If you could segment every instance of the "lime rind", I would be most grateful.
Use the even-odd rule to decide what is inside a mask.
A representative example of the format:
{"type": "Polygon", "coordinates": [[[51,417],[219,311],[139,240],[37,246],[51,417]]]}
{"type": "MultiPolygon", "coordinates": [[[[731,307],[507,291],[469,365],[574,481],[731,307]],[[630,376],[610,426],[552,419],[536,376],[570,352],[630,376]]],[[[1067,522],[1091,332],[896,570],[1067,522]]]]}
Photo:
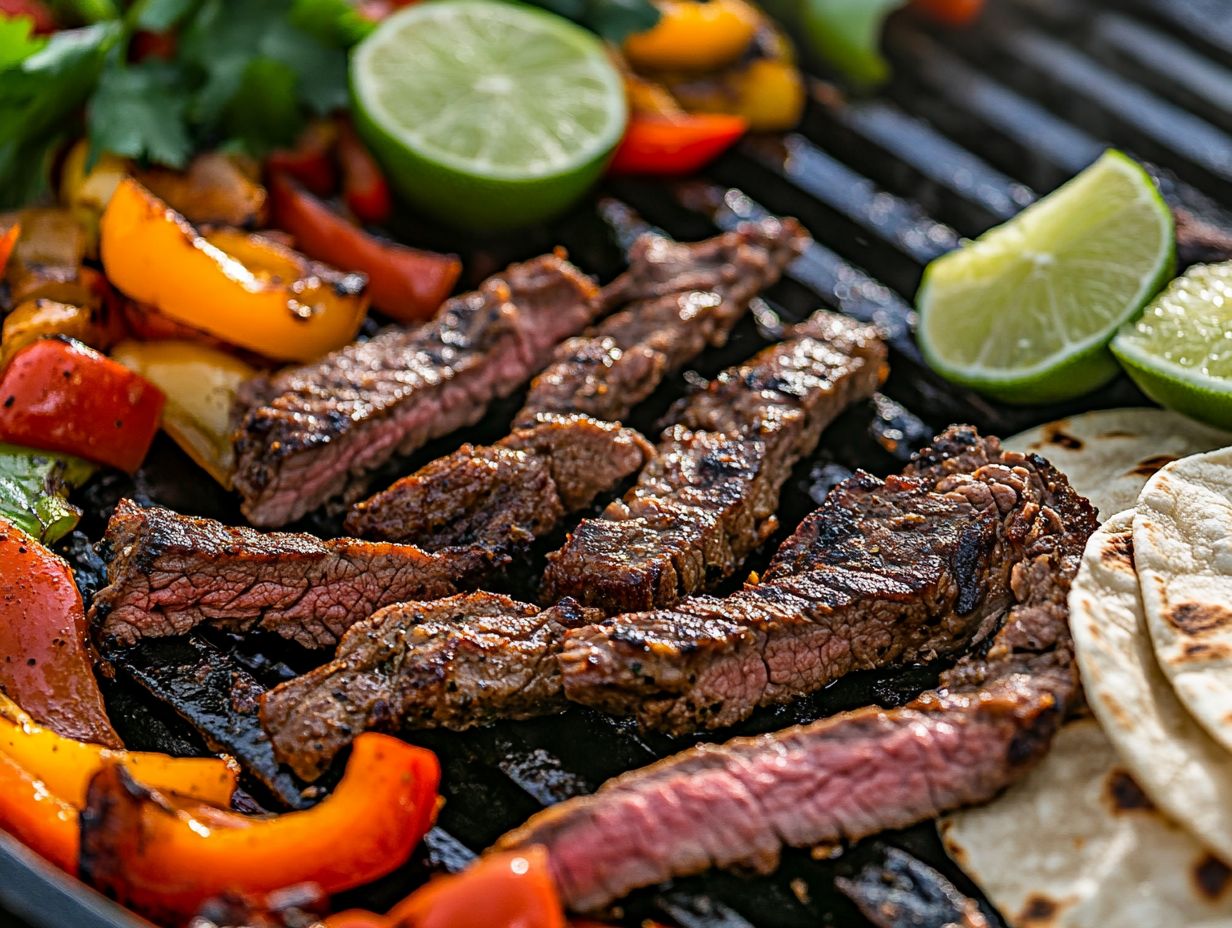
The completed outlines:
{"type": "Polygon", "coordinates": [[[1225,428],[1232,427],[1232,261],[1220,264],[1195,266],[1176,280],[1148,306],[1140,316],[1122,326],[1111,343],[1110,349],[1144,393],[1157,402],[1198,419],[1225,428]]]}
{"type": "Polygon", "coordinates": [[[389,18],[352,54],[353,93],[363,101],[367,117],[384,132],[420,156],[455,171],[514,181],[537,181],[605,156],[619,142],[627,119],[622,82],[597,36],[551,13],[518,4],[483,0],[435,0],[403,9],[389,18]],[[413,94],[421,101],[415,107],[433,113],[427,120],[409,127],[397,105],[413,94]],[[507,67],[509,76],[491,72],[494,64],[507,67]],[[492,106],[507,94],[509,106],[492,106]],[[502,114],[498,122],[491,122],[493,112],[502,114]]]}
{"type": "Polygon", "coordinates": [[[917,301],[920,310],[919,341],[927,361],[947,378],[1013,402],[1046,402],[1070,397],[1100,386],[1118,370],[1106,346],[1120,324],[1137,313],[1171,275],[1175,266],[1173,216],[1148,175],[1136,162],[1119,152],[1109,151],[1092,167],[1006,223],[959,250],[936,260],[927,267],[917,301]]]}

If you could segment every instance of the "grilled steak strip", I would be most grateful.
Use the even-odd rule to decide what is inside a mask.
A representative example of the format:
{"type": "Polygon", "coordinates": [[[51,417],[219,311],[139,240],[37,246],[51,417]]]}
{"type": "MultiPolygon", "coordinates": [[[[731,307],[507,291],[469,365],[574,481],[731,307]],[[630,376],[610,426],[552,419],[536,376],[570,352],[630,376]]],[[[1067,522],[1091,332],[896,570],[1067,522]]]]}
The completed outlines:
{"type": "Polygon", "coordinates": [[[347,631],[332,662],[276,687],[262,697],[261,716],[277,757],[305,780],[317,779],[337,752],[363,730],[426,727],[467,728],[501,718],[527,718],[563,707],[564,702],[554,652],[565,630],[594,620],[597,616],[568,600],[547,609],[514,601],[506,596],[480,592],[428,602],[403,603],[386,608],[347,631]]]}
{"type": "Polygon", "coordinates": [[[600,310],[599,292],[592,281],[559,256],[549,255],[512,267],[484,282],[476,292],[448,300],[433,321],[418,329],[388,328],[368,341],[347,346],[312,364],[290,368],[251,386],[248,392],[257,402],[244,416],[235,438],[237,465],[235,484],[244,497],[243,511],[255,525],[283,526],[334,497],[397,454],[408,454],[428,441],[480,420],[491,400],[509,394],[547,362],[556,343],[586,326],[600,310]]]}
{"type": "Polygon", "coordinates": [[[1010,585],[1014,602],[987,655],[969,655],[943,676],[939,687],[905,706],[891,710],[869,707],[771,734],[700,746],[609,781],[594,794],[547,809],[497,843],[503,849],[542,844],[548,849],[554,878],[567,904],[575,910],[593,910],[640,887],[718,867],[772,871],[783,847],[856,840],[886,829],[903,827],[961,806],[987,801],[1029,769],[1046,751],[1067,710],[1081,697],[1068,629],[1067,595],[1087,539],[1096,526],[1094,510],[1053,472],[1041,507],[1060,530],[1039,535],[1013,568],[1010,585]]]}
{"type": "Polygon", "coordinates": [[[823,310],[788,331],[786,340],[763,351],[742,366],[725,371],[704,390],[686,400],[675,416],[677,424],[662,435],[657,456],[624,499],[610,504],[601,518],[582,521],[561,550],[550,555],[542,592],[546,602],[567,596],[615,612],[664,607],[731,574],[776,528],[774,517],[782,486],[796,463],[815,449],[822,430],[849,404],[872,394],[886,377],[886,347],[873,328],[823,310]]]}
{"type": "Polygon", "coordinates": [[[584,416],[556,417],[515,431],[492,446],[465,445],[353,507],[346,520],[346,531],[360,537],[397,541],[411,540],[430,551],[449,546],[478,545],[503,551],[550,532],[566,514],[590,506],[596,497],[638,470],[653,453],[653,448],[637,431],[584,416]]]}
{"type": "Polygon", "coordinates": [[[676,733],[729,725],[748,717],[757,707],[781,703],[811,692],[852,671],[921,662],[956,653],[990,634],[1008,604],[1010,571],[1040,537],[1062,532],[1046,506],[1050,487],[1059,477],[1045,462],[1032,462],[964,429],[951,429],[903,473],[883,481],[861,472],[838,485],[781,548],[760,580],[725,598],[694,596],[669,609],[621,615],[567,635],[560,658],[568,698],[616,714],[636,714],[643,725],[676,733]]]}
{"type": "Polygon", "coordinates": [[[460,548],[431,555],[414,546],[341,539],[326,542],[306,534],[264,533],[179,514],[160,507],[142,508],[124,499],[111,518],[104,539],[109,555],[108,586],[96,593],[89,616],[104,639],[122,645],[134,644],[139,638],[181,634],[202,623],[243,631],[254,629],[272,631],[308,647],[333,646],[346,628],[390,603],[452,595],[490,568],[489,553],[460,548]]]}
{"type": "Polygon", "coordinates": [[[693,358],[708,344],[721,344],[757,292],[775,281],[803,246],[806,236],[794,221],[767,220],[697,243],[679,244],[655,235],[641,237],[631,250],[631,268],[603,292],[604,305],[638,301],[585,335],[558,347],[553,365],[534,382],[513,434],[492,446],[477,448],[468,444],[353,507],[346,529],[357,536],[415,543],[434,551],[439,546],[478,543],[505,549],[550,532],[566,514],[584,509],[642,467],[652,450],[635,431],[614,426],[658,386],[664,376],[693,358]],[[587,473],[573,471],[560,475],[563,468],[585,463],[587,473]]]}
{"type": "Polygon", "coordinates": [[[681,244],[656,235],[641,236],[630,251],[630,269],[605,289],[602,301],[609,306],[628,304],[625,309],[610,316],[585,335],[566,340],[558,347],[552,364],[533,380],[525,405],[516,418],[517,425],[531,425],[544,415],[585,414],[600,420],[617,421],[626,417],[635,405],[649,396],[667,376],[700,354],[708,346],[722,346],[754,296],[777,281],[785,267],[806,247],[808,236],[794,219],[766,219],[694,244],[681,244]]]}

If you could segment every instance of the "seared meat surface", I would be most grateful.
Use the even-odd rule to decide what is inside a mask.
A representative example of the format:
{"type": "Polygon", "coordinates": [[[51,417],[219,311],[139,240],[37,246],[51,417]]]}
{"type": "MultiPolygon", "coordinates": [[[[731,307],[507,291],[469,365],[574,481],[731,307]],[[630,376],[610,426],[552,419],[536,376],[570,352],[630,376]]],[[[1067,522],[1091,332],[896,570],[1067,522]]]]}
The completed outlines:
{"type": "Polygon", "coordinates": [[[361,537],[397,541],[412,541],[429,550],[461,545],[480,545],[502,552],[551,531],[565,514],[589,506],[595,498],[639,469],[653,454],[653,448],[637,431],[584,416],[555,417],[515,431],[491,447],[466,444],[354,507],[346,518],[346,531],[361,537]]]}
{"type": "Polygon", "coordinates": [[[95,595],[89,618],[103,639],[123,646],[135,643],[139,638],[182,634],[203,623],[240,631],[257,629],[274,632],[307,647],[333,646],[346,628],[390,603],[452,595],[490,568],[490,554],[471,548],[430,554],[414,546],[343,539],[324,541],[306,534],[267,533],[177,514],[161,507],[142,508],[124,499],[111,517],[103,543],[108,554],[108,585],[95,595]]]}
{"type": "MultiPolygon", "coordinates": [[[[775,733],[700,746],[608,782],[596,793],[549,808],[497,843],[503,849],[539,844],[548,848],[554,880],[572,909],[594,910],[636,888],[719,867],[767,872],[776,867],[782,847],[853,841],[886,829],[903,827],[960,806],[986,801],[1019,777],[1042,756],[1069,708],[1081,697],[1068,626],[1067,595],[1087,539],[1096,527],[1095,511],[1043,462],[999,452],[1002,466],[1034,470],[1046,488],[1039,517],[1057,527],[1031,538],[1009,575],[1010,610],[988,653],[967,656],[943,676],[939,687],[903,707],[889,710],[869,707],[775,733]]],[[[946,463],[943,442],[916,465],[919,470],[946,463]]],[[[955,457],[955,475],[972,470],[955,457]]]]}
{"type": "Polygon", "coordinates": [[[406,603],[387,607],[346,632],[333,662],[275,688],[262,698],[261,715],[278,758],[306,780],[318,778],[335,754],[362,730],[377,728],[437,726],[462,729],[495,719],[535,716],[564,703],[553,652],[565,630],[593,621],[598,616],[568,600],[546,610],[489,593],[472,593],[429,602],[406,603]]]}
{"type": "Polygon", "coordinates": [[[766,219],[699,243],[683,244],[655,235],[642,236],[631,248],[629,270],[604,290],[604,304],[627,307],[602,321],[591,333],[565,341],[557,348],[552,364],[535,379],[516,423],[527,426],[545,415],[582,413],[601,420],[618,421],[655,390],[665,377],[699,355],[708,346],[722,346],[756,294],[776,282],[787,265],[804,249],[809,237],[795,220],[766,219]]]}
{"type": "Polygon", "coordinates": [[[236,433],[236,487],[244,497],[244,512],[255,525],[282,526],[337,496],[363,489],[363,477],[397,454],[408,454],[428,441],[480,420],[492,400],[510,393],[546,364],[556,344],[589,324],[600,310],[599,292],[593,282],[561,257],[551,255],[515,265],[484,282],[475,292],[449,300],[431,322],[420,328],[388,328],[368,341],[347,346],[312,364],[289,368],[249,386],[251,404],[236,433]]]}
{"type": "Polygon", "coordinates": [[[684,401],[675,416],[677,424],[662,436],[657,455],[624,499],[609,505],[602,518],[582,521],[562,549],[551,555],[544,580],[545,600],[568,596],[613,612],[664,607],[731,574],[778,526],[774,519],[782,486],[797,462],[814,451],[823,429],[848,405],[871,395],[886,377],[886,347],[874,329],[824,310],[789,330],[781,343],[766,349],[743,365],[724,372],[705,389],[684,401]]]}
{"type": "Polygon", "coordinates": [[[630,269],[603,292],[605,306],[633,303],[585,335],[567,340],[557,348],[553,365],[535,380],[512,435],[490,447],[465,445],[354,507],[348,521],[348,531],[363,537],[411,541],[427,548],[466,543],[489,544],[503,550],[550,532],[565,514],[583,509],[643,466],[651,449],[637,433],[614,425],[655,390],[664,377],[698,355],[708,345],[721,345],[758,291],[774,283],[808,239],[795,221],[765,220],[699,243],[681,244],[654,235],[642,236],[631,250],[630,269]],[[574,469],[562,483],[560,472],[584,462],[590,470],[584,476],[574,469]]]}

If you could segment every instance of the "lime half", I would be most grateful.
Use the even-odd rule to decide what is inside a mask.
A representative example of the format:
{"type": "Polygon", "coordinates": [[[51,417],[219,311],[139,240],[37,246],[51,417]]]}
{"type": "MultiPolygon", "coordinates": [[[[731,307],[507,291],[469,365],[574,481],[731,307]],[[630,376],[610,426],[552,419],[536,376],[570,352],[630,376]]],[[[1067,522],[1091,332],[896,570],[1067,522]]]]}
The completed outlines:
{"type": "Polygon", "coordinates": [[[535,8],[492,0],[435,0],[406,8],[385,20],[352,54],[351,80],[357,126],[405,198],[452,224],[475,228],[509,227],[533,223],[564,210],[596,181],[624,130],[627,114],[623,83],[598,37],[558,16],[535,8]]]}
{"type": "Polygon", "coordinates": [[[1112,351],[1144,393],[1162,405],[1225,429],[1232,429],[1232,262],[1193,267],[1157,297],[1137,320],[1123,326],[1111,344],[1112,351]]]}
{"type": "Polygon", "coordinates": [[[1175,266],[1173,216],[1150,178],[1138,164],[1117,151],[1109,151],[1088,169],[1017,216],[960,249],[930,263],[918,296],[920,345],[929,363],[947,378],[1009,402],[1051,402],[1080,395],[1113,378],[1118,368],[1106,346],[1120,324],[1133,317],[1170,277],[1175,266]]]}

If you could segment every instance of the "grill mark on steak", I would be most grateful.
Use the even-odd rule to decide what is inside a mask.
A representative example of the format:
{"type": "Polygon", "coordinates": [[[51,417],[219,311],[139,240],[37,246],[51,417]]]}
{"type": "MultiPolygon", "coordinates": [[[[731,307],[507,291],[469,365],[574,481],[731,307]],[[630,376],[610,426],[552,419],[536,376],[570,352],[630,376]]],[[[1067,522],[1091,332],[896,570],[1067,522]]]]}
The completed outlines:
{"type": "Polygon", "coordinates": [[[682,244],[654,235],[640,237],[631,250],[631,268],[604,291],[602,301],[609,308],[631,300],[634,304],[585,335],[558,346],[554,362],[532,385],[528,401],[515,420],[516,431],[491,447],[465,445],[352,508],[346,530],[361,537],[412,541],[431,550],[448,545],[483,544],[505,551],[551,532],[566,514],[584,509],[642,467],[653,451],[636,431],[619,428],[617,422],[654,391],[665,376],[698,355],[708,344],[721,345],[756,293],[775,282],[808,238],[793,220],[766,220],[696,243],[682,244]]]}
{"type": "Polygon", "coordinates": [[[561,655],[566,694],[572,700],[616,714],[635,714],[643,725],[675,733],[726,726],[747,718],[757,707],[782,703],[812,692],[852,671],[926,662],[954,654],[990,634],[1009,601],[1010,572],[1037,539],[1062,531],[1046,504],[1056,474],[1047,463],[1035,464],[968,429],[952,429],[903,472],[882,481],[862,471],[838,485],[783,545],[759,581],[727,597],[692,596],[670,609],[621,615],[566,635],[561,655]]]}
{"type": "Polygon", "coordinates": [[[641,236],[630,250],[630,268],[603,291],[603,303],[609,307],[628,305],[582,336],[568,339],[558,347],[552,364],[532,381],[527,400],[515,420],[518,425],[531,425],[543,416],[582,413],[601,420],[618,421],[654,392],[664,377],[682,367],[709,346],[721,347],[755,295],[776,282],[787,265],[802,252],[810,238],[793,219],[765,219],[698,243],[684,244],[656,235],[641,236]]]}
{"type": "Polygon", "coordinates": [[[904,827],[951,809],[989,800],[1024,773],[1045,753],[1062,719],[1081,696],[1068,628],[1067,595],[1086,541],[1097,525],[1093,508],[1037,456],[1028,461],[1045,479],[1047,494],[1042,505],[1059,530],[1037,536],[1011,571],[1013,604],[987,655],[968,655],[942,677],[938,688],[897,709],[865,708],[771,734],[700,746],[609,781],[592,796],[571,800],[541,812],[495,845],[503,850],[539,844],[548,848],[553,876],[565,902],[575,910],[595,910],[637,888],[719,867],[742,867],[765,873],[776,867],[782,847],[854,841],[886,829],[904,827]]]}
{"type": "Polygon", "coordinates": [[[245,393],[256,403],[244,416],[234,439],[237,462],[235,484],[243,497],[243,512],[255,525],[282,526],[346,491],[396,454],[408,454],[428,441],[480,420],[491,400],[509,394],[546,363],[556,343],[590,323],[600,309],[599,293],[593,282],[560,256],[548,255],[514,266],[484,282],[477,291],[448,300],[433,321],[420,328],[387,328],[366,342],[349,345],[312,364],[289,368],[251,385],[245,393]]]}
{"type": "Polygon", "coordinates": [[[316,780],[340,749],[363,730],[426,727],[468,728],[500,718],[527,718],[560,708],[564,704],[554,650],[565,630],[595,620],[598,615],[567,600],[547,609],[514,601],[506,596],[480,592],[433,601],[391,605],[352,627],[342,638],[336,658],[328,664],[274,688],[262,696],[261,717],[278,758],[306,780],[316,780]]]}
{"type": "Polygon", "coordinates": [[[542,589],[545,602],[569,596],[613,613],[666,606],[731,574],[773,531],[781,488],[796,463],[815,449],[823,429],[849,404],[871,395],[886,377],[886,347],[873,328],[823,310],[788,331],[785,341],[766,349],[742,366],[728,370],[676,409],[676,424],[662,435],[656,457],[623,500],[613,502],[599,519],[583,520],[560,550],[550,555],[542,589]]]}
{"type": "Polygon", "coordinates": [[[332,646],[346,628],[390,603],[452,595],[490,569],[491,554],[477,549],[456,549],[430,554],[412,546],[343,539],[324,541],[306,534],[262,533],[248,528],[230,527],[209,519],[184,516],[160,507],[143,508],[123,499],[110,520],[104,540],[109,553],[108,586],[96,593],[89,618],[105,641],[129,646],[141,638],[181,634],[202,623],[243,631],[254,629],[272,631],[309,648],[332,646]]]}
{"type": "Polygon", "coordinates": [[[413,542],[430,551],[450,546],[477,545],[504,552],[550,532],[566,514],[589,506],[599,496],[642,467],[655,450],[637,431],[584,416],[551,418],[514,431],[491,447],[466,444],[352,508],[345,523],[347,532],[364,538],[413,542]]]}

